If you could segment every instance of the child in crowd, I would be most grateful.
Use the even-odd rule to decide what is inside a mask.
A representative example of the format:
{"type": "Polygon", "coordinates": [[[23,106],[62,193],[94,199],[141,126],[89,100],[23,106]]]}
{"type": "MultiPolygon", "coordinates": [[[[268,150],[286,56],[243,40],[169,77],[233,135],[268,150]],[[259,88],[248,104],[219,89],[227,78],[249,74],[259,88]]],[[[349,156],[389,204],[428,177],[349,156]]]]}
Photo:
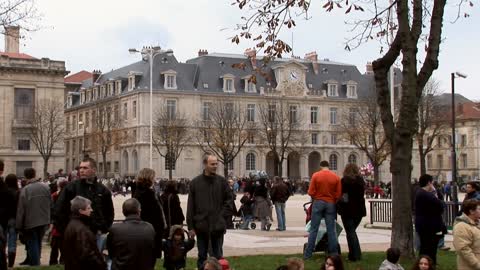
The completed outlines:
{"type": "Polygon", "coordinates": [[[325,262],[321,267],[320,269],[323,270],[344,270],[344,268],[342,260],[340,256],[338,255],[329,255],[328,257],[327,255],[325,262]]]}
{"type": "Polygon", "coordinates": [[[215,257],[208,257],[205,261],[203,266],[203,270],[223,270],[222,267],[222,266],[219,262],[215,257]]]}
{"type": "Polygon", "coordinates": [[[397,248],[388,248],[386,254],[386,258],[382,263],[379,268],[379,270],[404,270],[404,269],[398,262],[401,254],[399,249],[397,248]]]}
{"type": "Polygon", "coordinates": [[[412,270],[435,270],[435,266],[432,259],[429,256],[425,255],[421,255],[416,261],[412,268],[412,270]]]}
{"type": "Polygon", "coordinates": [[[304,270],[304,261],[302,259],[293,257],[295,258],[291,258],[287,259],[287,264],[288,270],[304,270]]]}
{"type": "Polygon", "coordinates": [[[254,200],[251,195],[250,192],[245,192],[243,196],[240,201],[242,205],[239,211],[240,214],[241,212],[242,218],[242,222],[240,226],[240,229],[248,230],[250,222],[253,220],[253,208],[254,200]]]}
{"type": "Polygon", "coordinates": [[[167,240],[163,240],[164,262],[164,268],[167,270],[174,270],[185,269],[186,265],[186,258],[187,254],[195,245],[195,240],[192,238],[185,239],[185,232],[181,225],[173,225],[170,230],[169,236],[167,240]]]}

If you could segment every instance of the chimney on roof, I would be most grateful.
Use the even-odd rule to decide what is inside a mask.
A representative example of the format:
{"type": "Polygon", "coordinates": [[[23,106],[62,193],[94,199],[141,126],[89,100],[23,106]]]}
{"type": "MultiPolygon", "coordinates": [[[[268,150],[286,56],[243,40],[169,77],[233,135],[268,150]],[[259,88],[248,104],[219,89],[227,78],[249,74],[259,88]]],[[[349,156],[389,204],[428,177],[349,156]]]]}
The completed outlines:
{"type": "Polygon", "coordinates": [[[250,50],[250,48],[245,50],[244,55],[248,57],[251,63],[253,69],[255,70],[257,68],[256,61],[256,49],[252,48],[250,50]]]}
{"type": "Polygon", "coordinates": [[[18,26],[8,26],[6,27],[5,28],[5,52],[8,53],[19,53],[19,45],[20,31],[20,27],[18,26]]]}
{"type": "Polygon", "coordinates": [[[203,50],[201,48],[198,52],[198,56],[200,57],[201,56],[208,55],[208,51],[207,50],[203,50]]]}
{"type": "Polygon", "coordinates": [[[92,75],[92,79],[93,83],[97,83],[96,82],[100,76],[102,74],[100,70],[93,70],[92,75]]]}
{"type": "Polygon", "coordinates": [[[364,73],[368,75],[372,75],[374,74],[373,69],[372,62],[367,62],[366,67],[366,73],[364,73]]]}
{"type": "Polygon", "coordinates": [[[315,51],[305,54],[304,59],[309,61],[312,62],[313,67],[315,75],[316,73],[317,75],[319,70],[318,63],[318,56],[316,52],[317,51],[315,51]]]}

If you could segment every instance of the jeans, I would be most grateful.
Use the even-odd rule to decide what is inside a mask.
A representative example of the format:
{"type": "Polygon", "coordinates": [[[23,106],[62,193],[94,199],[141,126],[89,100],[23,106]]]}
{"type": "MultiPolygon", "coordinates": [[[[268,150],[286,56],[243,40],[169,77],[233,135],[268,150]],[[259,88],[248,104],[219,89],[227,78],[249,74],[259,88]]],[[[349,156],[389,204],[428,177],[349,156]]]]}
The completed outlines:
{"type": "Polygon", "coordinates": [[[7,231],[6,233],[8,248],[8,253],[14,253],[16,252],[16,248],[17,236],[15,225],[15,219],[10,219],[8,223],[7,231]]]}
{"type": "Polygon", "coordinates": [[[28,264],[32,266],[35,266],[40,265],[41,250],[42,240],[45,233],[48,225],[43,225],[41,226],[40,226],[25,230],[27,253],[29,260],[28,264]]]}
{"type": "Polygon", "coordinates": [[[286,230],[286,226],[285,211],[285,203],[281,203],[277,202],[276,201],[275,206],[276,213],[278,225],[278,230],[282,231],[286,230]]]}
{"type": "Polygon", "coordinates": [[[203,269],[203,265],[206,259],[208,254],[209,242],[211,243],[211,249],[213,257],[219,259],[223,257],[223,250],[224,232],[218,232],[216,233],[201,233],[197,234],[197,242],[198,256],[197,265],[198,269],[203,269]]]}
{"type": "Polygon", "coordinates": [[[350,217],[344,216],[342,215],[341,217],[344,227],[346,234],[347,241],[349,250],[348,259],[352,261],[356,261],[361,260],[361,250],[358,238],[356,232],[356,230],[360,223],[362,219],[362,217],[350,217]]]}
{"type": "Polygon", "coordinates": [[[239,229],[241,229],[245,230],[249,229],[250,222],[253,220],[253,216],[251,215],[247,215],[242,218],[242,222],[240,226],[239,225],[239,229]]]}
{"type": "Polygon", "coordinates": [[[311,227],[310,232],[308,238],[308,243],[307,248],[305,251],[304,258],[309,259],[312,255],[315,248],[315,244],[321,219],[325,218],[327,230],[328,244],[328,251],[329,255],[334,255],[338,254],[338,242],[336,232],[336,223],[335,221],[337,213],[336,212],[336,207],[334,203],[330,203],[320,200],[314,200],[313,202],[311,220],[311,227]]]}

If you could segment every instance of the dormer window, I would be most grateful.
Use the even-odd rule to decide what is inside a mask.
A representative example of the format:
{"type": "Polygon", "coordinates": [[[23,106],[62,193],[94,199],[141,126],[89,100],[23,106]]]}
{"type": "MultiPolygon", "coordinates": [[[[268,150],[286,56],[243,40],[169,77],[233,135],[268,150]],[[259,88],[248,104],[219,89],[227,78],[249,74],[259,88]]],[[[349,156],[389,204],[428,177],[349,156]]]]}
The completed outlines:
{"type": "Polygon", "coordinates": [[[357,98],[357,86],[355,85],[347,85],[347,98],[357,98]]]}
{"type": "Polygon", "coordinates": [[[122,90],[122,82],[123,81],[119,80],[117,81],[116,82],[116,94],[120,94],[122,90]]]}
{"type": "Polygon", "coordinates": [[[135,77],[136,76],[132,75],[128,77],[128,91],[132,91],[135,87],[135,77]]]}
{"type": "Polygon", "coordinates": [[[251,80],[251,76],[247,76],[242,78],[243,79],[245,83],[245,87],[244,91],[247,93],[256,93],[256,85],[251,80]]]}
{"type": "Polygon", "coordinates": [[[100,88],[100,97],[103,98],[106,96],[105,89],[104,85],[103,87],[102,85],[100,88]]]}
{"type": "Polygon", "coordinates": [[[80,95],[80,104],[84,104],[85,102],[85,93],[83,90],[80,95]]]}
{"type": "Polygon", "coordinates": [[[114,86],[113,82],[109,82],[111,83],[108,83],[107,87],[108,91],[108,96],[113,96],[115,94],[114,91],[114,86]]]}
{"type": "Polygon", "coordinates": [[[99,95],[98,90],[98,88],[93,88],[93,100],[94,100],[98,99],[99,95]]]}
{"type": "Polygon", "coordinates": [[[338,88],[337,84],[329,83],[328,86],[328,96],[337,97],[338,95],[338,88]]]}
{"type": "Polygon", "coordinates": [[[234,75],[230,74],[225,74],[227,75],[222,76],[223,80],[223,90],[224,92],[228,92],[232,93],[235,92],[234,83],[234,75]]]}
{"type": "Polygon", "coordinates": [[[90,88],[88,91],[87,89],[86,96],[87,94],[86,98],[87,103],[88,102],[92,101],[92,91],[90,88]]]}
{"type": "Polygon", "coordinates": [[[173,70],[168,70],[161,73],[164,77],[164,89],[177,89],[176,78],[176,76],[177,72],[173,70]]]}
{"type": "Polygon", "coordinates": [[[72,95],[69,95],[67,98],[67,108],[70,108],[72,105],[72,95]]]}

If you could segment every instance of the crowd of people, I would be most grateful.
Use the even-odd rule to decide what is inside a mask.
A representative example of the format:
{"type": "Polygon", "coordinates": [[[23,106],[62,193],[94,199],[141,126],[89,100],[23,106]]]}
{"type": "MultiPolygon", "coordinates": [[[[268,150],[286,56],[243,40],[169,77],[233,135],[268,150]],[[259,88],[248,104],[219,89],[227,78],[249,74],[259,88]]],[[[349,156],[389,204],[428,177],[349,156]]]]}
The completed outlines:
{"type": "MultiPolygon", "coordinates": [[[[154,170],[149,168],[140,169],[135,179],[114,180],[97,178],[96,161],[88,157],[82,160],[75,175],[65,176],[61,170],[54,176],[56,180],[49,185],[41,181],[33,168],[26,168],[22,182],[12,173],[0,180],[0,270],[13,267],[16,258],[17,236],[25,246],[27,256],[20,265],[40,266],[42,240],[48,230],[50,234],[51,251],[49,265],[64,264],[66,269],[153,269],[158,259],[163,257],[163,267],[168,270],[185,269],[188,252],[196,245],[198,252],[197,269],[230,269],[223,255],[224,236],[228,229],[234,229],[234,216],[241,216],[240,229],[249,229],[249,223],[256,219],[260,220],[261,231],[270,231],[273,221],[272,211],[275,207],[278,232],[286,231],[285,204],[297,189],[305,190],[312,199],[309,215],[309,235],[302,259],[292,258],[276,269],[304,270],[303,262],[312,258],[313,252],[318,251],[320,222],[325,222],[327,240],[325,261],[321,269],[333,270],[344,269],[338,242],[337,215],[341,218],[348,244],[347,260],[353,262],[362,260],[362,253],[356,230],[366,213],[365,198],[369,185],[363,178],[357,165],[348,163],[341,177],[329,169],[329,162],[321,161],[320,170],[312,175],[310,181],[296,183],[279,177],[269,178],[265,172],[259,171],[244,179],[224,178],[217,174],[218,160],[213,154],[205,154],[203,159],[204,169],[196,178],[177,181],[156,181],[154,170]],[[122,204],[123,221],[114,221],[113,194],[131,191],[131,197],[122,204]],[[180,191],[188,193],[187,210],[184,215],[178,195],[180,191]],[[243,193],[240,199],[241,207],[236,209],[236,196],[239,191],[243,193]]],[[[435,187],[433,177],[427,174],[421,176],[413,195],[415,228],[418,240],[418,259],[412,269],[434,269],[437,263],[437,249],[447,230],[443,220],[445,187],[435,187]]],[[[475,183],[468,183],[466,196],[453,228],[454,239],[453,244],[457,252],[457,269],[480,269],[480,194],[475,183]]],[[[379,270],[399,270],[404,268],[399,264],[400,250],[391,247],[386,254],[386,259],[379,265],[379,270]]],[[[3,173],[4,163],[0,160],[0,177],[3,173]]]]}

